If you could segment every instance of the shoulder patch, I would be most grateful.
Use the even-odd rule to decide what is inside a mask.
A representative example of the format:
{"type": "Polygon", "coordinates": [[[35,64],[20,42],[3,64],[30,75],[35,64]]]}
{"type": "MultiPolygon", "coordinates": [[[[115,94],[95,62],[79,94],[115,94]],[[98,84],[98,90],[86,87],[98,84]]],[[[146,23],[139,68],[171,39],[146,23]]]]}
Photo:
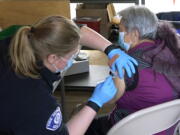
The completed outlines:
{"type": "Polygon", "coordinates": [[[55,111],[53,112],[48,120],[46,125],[46,129],[53,131],[57,130],[60,126],[62,122],[62,115],[60,109],[60,107],[57,107],[55,111]]]}

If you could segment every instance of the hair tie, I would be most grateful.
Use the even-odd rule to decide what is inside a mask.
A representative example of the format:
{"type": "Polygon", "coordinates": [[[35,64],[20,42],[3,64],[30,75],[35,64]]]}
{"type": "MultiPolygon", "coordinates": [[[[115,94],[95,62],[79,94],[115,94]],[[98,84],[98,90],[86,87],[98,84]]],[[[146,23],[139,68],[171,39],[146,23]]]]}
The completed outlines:
{"type": "Polygon", "coordinates": [[[31,27],[30,32],[33,33],[35,32],[35,28],[33,27],[31,27]]]}

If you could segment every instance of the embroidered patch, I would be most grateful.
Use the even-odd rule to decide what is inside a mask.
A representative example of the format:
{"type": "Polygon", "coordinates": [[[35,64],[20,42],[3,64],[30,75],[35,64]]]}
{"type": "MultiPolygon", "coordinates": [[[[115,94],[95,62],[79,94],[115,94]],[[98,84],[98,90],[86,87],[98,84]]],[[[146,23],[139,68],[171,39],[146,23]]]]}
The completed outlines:
{"type": "Polygon", "coordinates": [[[60,109],[60,107],[57,107],[55,111],[53,112],[48,120],[46,125],[46,129],[53,131],[57,130],[60,126],[62,121],[62,115],[60,109]]]}

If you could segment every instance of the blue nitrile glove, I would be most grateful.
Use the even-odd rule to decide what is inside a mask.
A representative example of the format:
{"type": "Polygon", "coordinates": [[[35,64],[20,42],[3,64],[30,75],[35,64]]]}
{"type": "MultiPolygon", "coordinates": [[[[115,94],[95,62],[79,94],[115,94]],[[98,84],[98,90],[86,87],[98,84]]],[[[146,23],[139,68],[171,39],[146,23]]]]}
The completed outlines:
{"type": "Polygon", "coordinates": [[[138,65],[137,61],[133,58],[131,57],[123,51],[119,49],[115,49],[111,50],[108,54],[108,58],[111,59],[113,56],[118,55],[119,55],[119,56],[112,65],[111,68],[112,71],[115,72],[116,72],[117,69],[120,78],[123,78],[124,76],[123,69],[127,72],[128,76],[129,77],[133,76],[131,75],[135,73],[135,67],[133,66],[138,65]]]}
{"type": "Polygon", "coordinates": [[[88,100],[93,102],[95,103],[100,107],[104,106],[102,105],[104,104],[111,100],[115,95],[117,91],[117,88],[116,88],[114,83],[112,79],[112,76],[108,76],[110,77],[107,77],[105,81],[101,83],[98,84],[95,89],[90,99],[88,100]]]}

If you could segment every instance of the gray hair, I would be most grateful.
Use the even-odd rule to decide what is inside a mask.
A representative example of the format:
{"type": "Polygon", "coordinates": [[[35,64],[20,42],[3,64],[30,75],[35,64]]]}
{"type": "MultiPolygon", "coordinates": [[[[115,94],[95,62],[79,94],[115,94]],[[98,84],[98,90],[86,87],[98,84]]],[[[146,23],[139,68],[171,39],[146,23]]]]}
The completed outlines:
{"type": "Polygon", "coordinates": [[[140,39],[155,39],[158,25],[158,19],[156,15],[147,8],[142,6],[132,6],[130,7],[125,9],[119,12],[118,15],[123,18],[121,18],[121,24],[123,24],[128,32],[130,32],[135,29],[140,33],[140,39]]]}

